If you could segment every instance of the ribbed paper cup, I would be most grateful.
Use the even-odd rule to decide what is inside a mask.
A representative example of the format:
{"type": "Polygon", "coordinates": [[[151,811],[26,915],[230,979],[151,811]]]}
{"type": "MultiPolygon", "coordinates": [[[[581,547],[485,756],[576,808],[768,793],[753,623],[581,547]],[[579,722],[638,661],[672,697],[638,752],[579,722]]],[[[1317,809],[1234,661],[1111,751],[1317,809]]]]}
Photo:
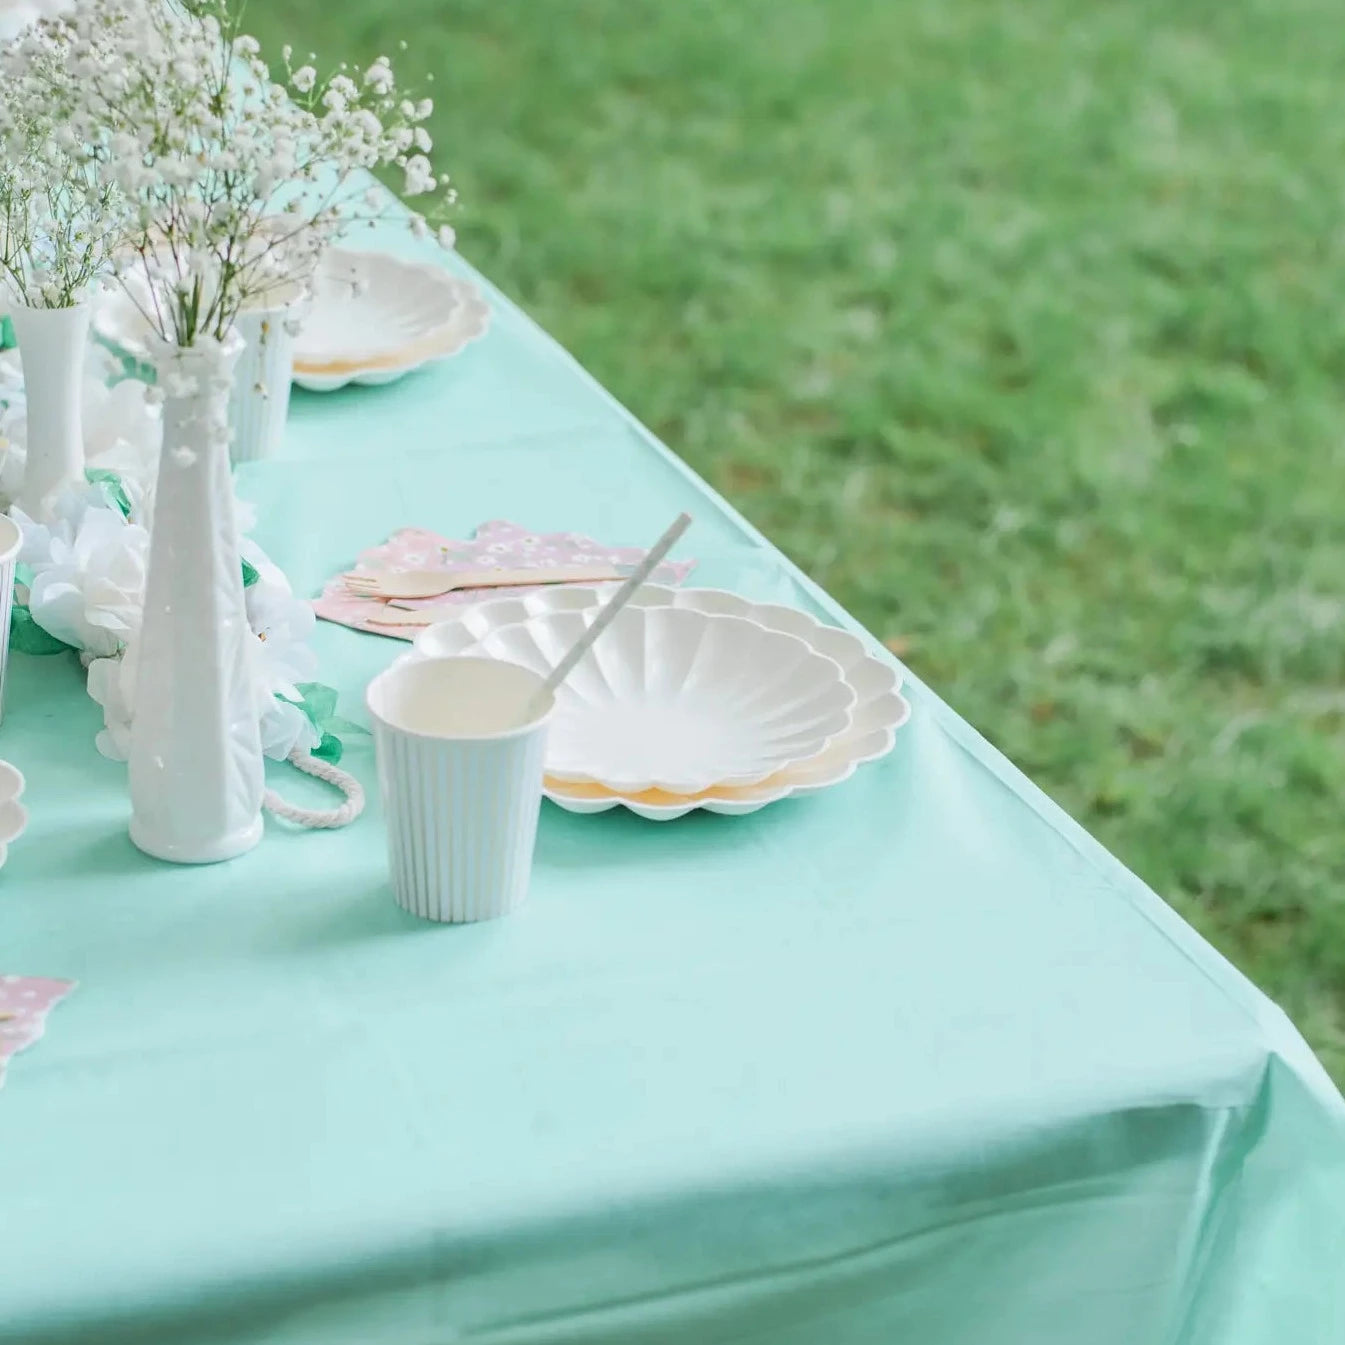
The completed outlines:
{"type": "Polygon", "coordinates": [[[231,442],[231,463],[236,464],[272,457],[283,440],[290,400],[294,339],[289,328],[299,311],[296,286],[289,286],[270,305],[247,307],[238,315],[235,326],[246,343],[235,372],[230,408],[231,442]]]}
{"type": "Polygon", "coordinates": [[[425,919],[454,923],[492,919],[520,906],[528,893],[540,808],[546,733],[552,702],[548,697],[540,713],[529,716],[529,703],[544,679],[511,663],[482,658],[445,658],[412,662],[391,667],[371,683],[366,697],[374,732],[394,894],[401,907],[425,919]]]}
{"type": "Polygon", "coordinates": [[[5,686],[12,617],[12,610],[16,562],[22,543],[22,535],[17,525],[8,516],[0,515],[0,719],[3,719],[5,686]]]}

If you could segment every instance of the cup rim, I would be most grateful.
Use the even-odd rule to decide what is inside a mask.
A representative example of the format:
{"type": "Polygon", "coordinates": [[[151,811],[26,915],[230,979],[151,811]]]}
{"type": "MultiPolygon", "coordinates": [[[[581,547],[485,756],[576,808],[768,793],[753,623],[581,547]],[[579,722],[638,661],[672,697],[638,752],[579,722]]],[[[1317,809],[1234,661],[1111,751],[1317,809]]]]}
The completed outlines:
{"type": "Polygon", "coordinates": [[[397,676],[422,665],[443,663],[488,665],[494,667],[507,666],[525,674],[540,688],[546,679],[533,670],[513,661],[477,655],[454,655],[449,656],[418,657],[406,663],[398,660],[371,679],[365,690],[365,706],[372,720],[392,732],[430,742],[499,742],[525,736],[548,723],[557,706],[554,692],[544,711],[521,725],[491,733],[467,734],[444,734],[409,728],[390,719],[375,707],[374,698],[379,688],[397,676]]]}

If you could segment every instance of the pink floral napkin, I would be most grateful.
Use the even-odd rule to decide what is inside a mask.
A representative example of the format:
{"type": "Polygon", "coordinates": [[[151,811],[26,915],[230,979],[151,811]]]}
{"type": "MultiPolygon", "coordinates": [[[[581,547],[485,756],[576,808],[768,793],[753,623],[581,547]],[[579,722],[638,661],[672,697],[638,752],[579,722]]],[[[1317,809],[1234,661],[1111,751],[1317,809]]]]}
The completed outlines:
{"type": "Polygon", "coordinates": [[[5,1070],[9,1058],[43,1036],[46,1017],[50,1010],[74,988],[74,982],[39,978],[25,978],[14,975],[0,975],[0,1086],[3,1085],[5,1070]]]}
{"type": "MultiPolygon", "coordinates": [[[[634,567],[646,554],[640,547],[613,547],[578,533],[534,533],[516,523],[499,520],[482,524],[470,540],[447,538],[426,530],[410,528],[399,530],[384,544],[361,553],[356,568],[367,570],[392,569],[443,569],[447,571],[534,567],[539,569],[581,565],[609,564],[634,567]]],[[[329,581],[314,605],[318,617],[370,633],[412,640],[418,628],[375,626],[366,620],[384,605],[379,601],[350,595],[339,574],[329,581]]],[[[464,604],[527,592],[528,588],[500,588],[487,590],[465,590],[418,602],[415,606],[431,606],[445,603],[464,604]]],[[[668,584],[681,583],[695,566],[695,560],[666,562],[655,570],[652,581],[668,584]]]]}

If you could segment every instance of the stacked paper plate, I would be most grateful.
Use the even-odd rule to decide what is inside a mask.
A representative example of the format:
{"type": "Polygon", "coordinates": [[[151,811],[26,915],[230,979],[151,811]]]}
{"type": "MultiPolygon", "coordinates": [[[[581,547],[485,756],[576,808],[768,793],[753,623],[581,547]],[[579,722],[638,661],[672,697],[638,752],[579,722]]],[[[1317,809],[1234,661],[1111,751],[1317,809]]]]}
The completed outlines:
{"type": "Polygon", "coordinates": [[[375,384],[391,382],[423,364],[450,358],[486,331],[490,310],[475,286],[437,265],[412,262],[388,254],[334,249],[325,256],[314,281],[311,305],[295,343],[293,381],[312,391],[330,391],[348,383],[375,384]]]}
{"type": "MultiPolygon", "coordinates": [[[[546,796],[573,812],[598,812],[621,806],[651,820],[669,820],[698,809],[730,814],[748,813],[791,795],[812,793],[848,779],[860,765],[886,755],[910,712],[895,669],[869,654],[860,640],[791,608],[751,603],[735,594],[713,589],[675,589],[645,586],[568,681],[559,699],[547,760],[546,796]]],[[[452,619],[422,631],[411,658],[483,653],[547,671],[600,607],[604,594],[589,588],[557,588],[474,604],[452,619]]]]}

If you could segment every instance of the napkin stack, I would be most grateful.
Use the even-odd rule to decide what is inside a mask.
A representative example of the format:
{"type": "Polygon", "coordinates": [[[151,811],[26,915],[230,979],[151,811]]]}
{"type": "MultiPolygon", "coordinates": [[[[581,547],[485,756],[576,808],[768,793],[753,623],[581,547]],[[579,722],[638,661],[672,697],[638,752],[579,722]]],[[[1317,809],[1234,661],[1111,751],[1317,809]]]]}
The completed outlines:
{"type": "MultiPolygon", "coordinates": [[[[471,539],[453,539],[422,529],[408,528],[397,531],[384,544],[361,553],[356,568],[367,571],[442,569],[446,572],[489,569],[549,568],[608,564],[633,568],[646,554],[640,547],[613,547],[578,533],[537,533],[511,521],[495,520],[479,526],[471,539]]],[[[368,620],[382,610],[383,602],[351,594],[339,573],[330,580],[313,604],[318,617],[376,635],[413,640],[419,628],[378,626],[368,620]]],[[[467,589],[405,605],[410,606],[435,606],[447,603],[468,605],[485,599],[529,592],[530,587],[467,589]]],[[[650,582],[673,584],[682,582],[696,565],[694,559],[666,563],[657,568],[650,582]]]]}

